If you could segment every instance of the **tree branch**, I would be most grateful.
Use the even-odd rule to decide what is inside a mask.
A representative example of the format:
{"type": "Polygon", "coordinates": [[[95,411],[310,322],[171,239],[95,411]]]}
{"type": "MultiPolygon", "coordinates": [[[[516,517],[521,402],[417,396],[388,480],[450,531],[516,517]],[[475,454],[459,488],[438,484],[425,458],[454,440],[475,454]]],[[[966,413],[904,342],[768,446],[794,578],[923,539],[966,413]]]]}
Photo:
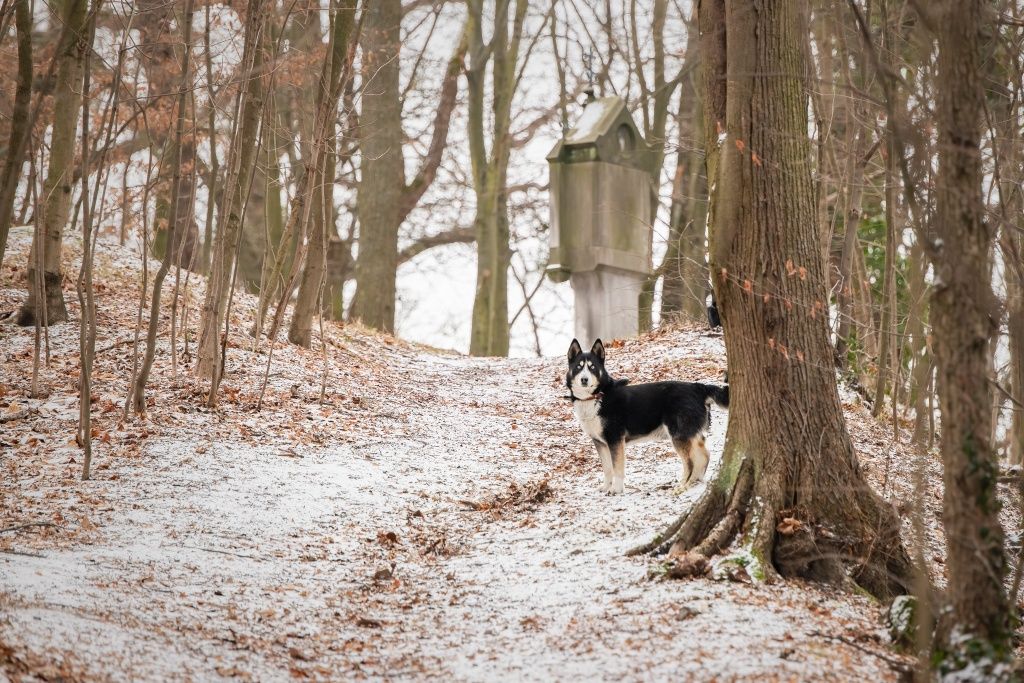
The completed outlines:
{"type": "Polygon", "coordinates": [[[398,256],[398,265],[404,264],[423,252],[434,247],[460,243],[473,243],[476,238],[475,228],[457,227],[438,234],[421,237],[408,246],[401,250],[398,256]]]}
{"type": "Polygon", "coordinates": [[[402,222],[417,204],[435,179],[446,147],[451,117],[455,107],[458,91],[458,78],[463,70],[463,61],[468,48],[469,38],[469,23],[467,19],[458,45],[449,60],[442,85],[440,99],[434,120],[432,137],[421,167],[410,184],[406,186],[401,196],[399,214],[402,222]]]}

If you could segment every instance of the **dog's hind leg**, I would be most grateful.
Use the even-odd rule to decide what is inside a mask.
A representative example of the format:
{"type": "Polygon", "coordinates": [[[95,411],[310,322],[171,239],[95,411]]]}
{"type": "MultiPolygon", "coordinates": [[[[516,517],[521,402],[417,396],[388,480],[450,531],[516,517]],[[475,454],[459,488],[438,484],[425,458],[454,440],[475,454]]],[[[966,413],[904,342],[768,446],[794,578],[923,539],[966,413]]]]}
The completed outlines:
{"type": "Polygon", "coordinates": [[[610,491],[611,494],[622,494],[624,490],[625,449],[625,440],[620,440],[609,446],[610,450],[613,467],[613,474],[612,485],[610,491]]]}
{"type": "Polygon", "coordinates": [[[696,482],[703,481],[710,459],[710,455],[705,443],[705,439],[703,435],[698,435],[692,441],[691,451],[692,457],[693,470],[691,474],[691,481],[696,482]]]}
{"type": "Polygon", "coordinates": [[[607,445],[602,442],[595,439],[594,444],[600,458],[603,470],[603,483],[598,490],[605,493],[611,490],[613,481],[613,466],[611,454],[607,445]]]}
{"type": "Polygon", "coordinates": [[[681,470],[679,479],[676,487],[673,491],[674,494],[678,495],[684,492],[688,486],[691,472],[693,468],[693,464],[691,456],[691,440],[673,439],[672,441],[674,449],[681,460],[681,470]]]}

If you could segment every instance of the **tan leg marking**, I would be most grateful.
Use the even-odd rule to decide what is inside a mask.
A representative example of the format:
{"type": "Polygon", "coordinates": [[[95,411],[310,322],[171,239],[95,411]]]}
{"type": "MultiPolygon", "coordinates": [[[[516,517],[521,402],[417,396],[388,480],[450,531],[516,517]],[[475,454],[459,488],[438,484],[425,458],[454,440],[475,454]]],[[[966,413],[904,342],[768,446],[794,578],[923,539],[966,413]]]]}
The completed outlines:
{"type": "Polygon", "coordinates": [[[710,459],[710,454],[706,446],[705,439],[701,434],[693,439],[693,444],[691,451],[693,458],[693,470],[691,474],[691,481],[696,482],[703,481],[710,459]]]}
{"type": "Polygon", "coordinates": [[[673,493],[677,495],[685,491],[688,486],[691,472],[693,468],[693,464],[691,456],[691,440],[680,440],[672,439],[674,449],[681,461],[681,470],[679,479],[673,493]]]}

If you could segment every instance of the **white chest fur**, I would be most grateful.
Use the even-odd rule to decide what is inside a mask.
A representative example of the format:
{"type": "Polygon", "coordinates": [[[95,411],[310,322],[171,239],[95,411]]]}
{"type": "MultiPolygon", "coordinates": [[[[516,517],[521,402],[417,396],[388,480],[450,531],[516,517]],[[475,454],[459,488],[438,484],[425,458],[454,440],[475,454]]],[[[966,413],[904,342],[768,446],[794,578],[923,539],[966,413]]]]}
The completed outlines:
{"type": "Polygon", "coordinates": [[[598,410],[600,406],[601,400],[597,399],[595,400],[578,400],[574,402],[574,412],[585,434],[593,439],[604,442],[602,423],[601,419],[598,414],[598,410]]]}

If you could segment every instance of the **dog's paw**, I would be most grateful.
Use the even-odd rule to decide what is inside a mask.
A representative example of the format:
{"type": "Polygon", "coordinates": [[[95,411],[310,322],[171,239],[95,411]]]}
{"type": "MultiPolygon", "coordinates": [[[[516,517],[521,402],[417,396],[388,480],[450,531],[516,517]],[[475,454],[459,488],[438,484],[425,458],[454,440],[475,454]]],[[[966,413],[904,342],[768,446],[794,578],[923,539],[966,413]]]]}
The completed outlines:
{"type": "Polygon", "coordinates": [[[612,495],[620,495],[624,493],[624,482],[620,481],[616,481],[618,482],[613,482],[611,486],[608,491],[612,495]]]}
{"type": "Polygon", "coordinates": [[[672,490],[672,496],[680,496],[686,493],[690,489],[691,483],[689,482],[681,482],[676,485],[672,490]]]}
{"type": "Polygon", "coordinates": [[[602,493],[606,493],[610,491],[612,485],[611,482],[604,482],[598,487],[598,491],[602,493]]]}

